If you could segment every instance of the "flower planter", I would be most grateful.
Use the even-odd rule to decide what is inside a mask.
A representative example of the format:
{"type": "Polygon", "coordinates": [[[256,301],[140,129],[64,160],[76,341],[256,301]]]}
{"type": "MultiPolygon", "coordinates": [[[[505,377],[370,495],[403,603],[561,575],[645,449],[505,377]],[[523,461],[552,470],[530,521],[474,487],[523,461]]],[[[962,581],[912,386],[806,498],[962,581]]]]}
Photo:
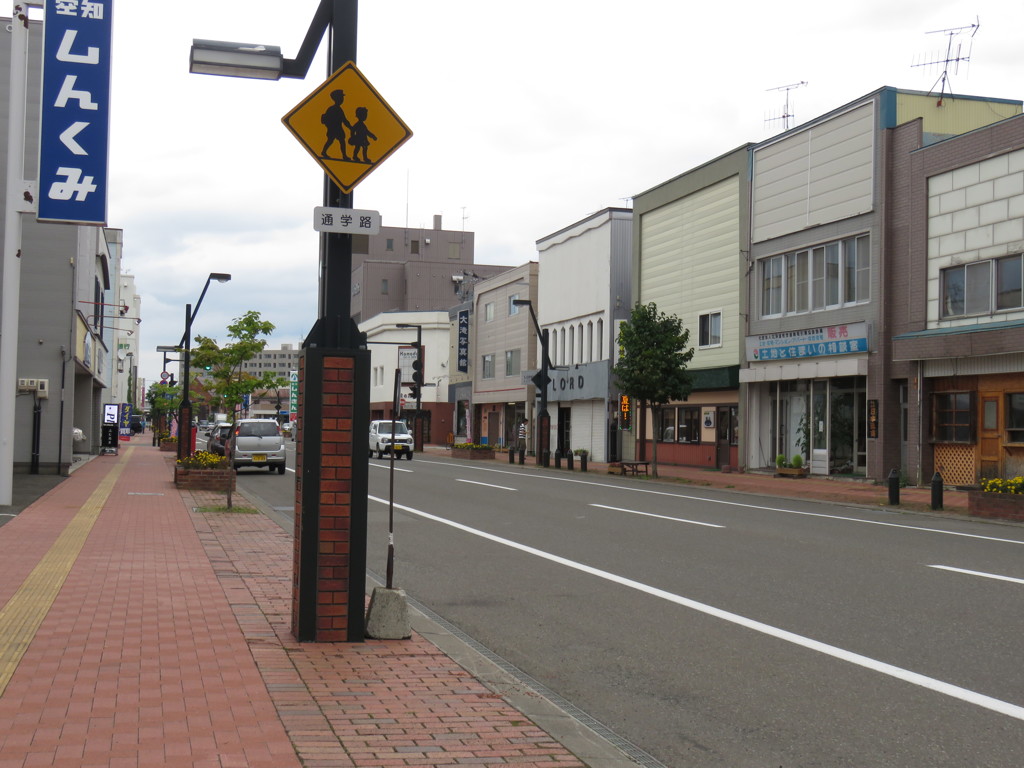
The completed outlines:
{"type": "Polygon", "coordinates": [[[236,487],[236,473],[230,467],[212,468],[191,468],[175,466],[174,482],[179,489],[200,490],[222,492],[234,491],[236,487]]]}
{"type": "Polygon", "coordinates": [[[451,451],[451,457],[456,458],[474,460],[492,460],[496,457],[493,449],[479,449],[459,448],[453,447],[451,451]]]}
{"type": "Polygon", "coordinates": [[[159,445],[159,450],[162,452],[176,452],[178,447],[177,441],[171,440],[162,440],[159,445]]]}
{"type": "Polygon", "coordinates": [[[798,468],[788,467],[776,467],[775,477],[785,477],[802,478],[808,476],[808,469],[805,467],[798,468]]]}
{"type": "Polygon", "coordinates": [[[968,513],[973,516],[1024,521],[1024,495],[1020,494],[996,493],[990,493],[971,489],[968,493],[968,513]]]}

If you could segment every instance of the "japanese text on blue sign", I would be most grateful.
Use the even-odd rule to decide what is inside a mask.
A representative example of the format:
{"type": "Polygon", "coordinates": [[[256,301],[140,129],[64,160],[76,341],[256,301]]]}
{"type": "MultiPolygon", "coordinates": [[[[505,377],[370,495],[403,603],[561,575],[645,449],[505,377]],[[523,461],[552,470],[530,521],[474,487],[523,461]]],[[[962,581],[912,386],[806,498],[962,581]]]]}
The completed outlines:
{"type": "Polygon", "coordinates": [[[45,13],[40,148],[38,216],[39,220],[92,224],[106,224],[110,96],[111,21],[113,0],[47,0],[45,13]]]}

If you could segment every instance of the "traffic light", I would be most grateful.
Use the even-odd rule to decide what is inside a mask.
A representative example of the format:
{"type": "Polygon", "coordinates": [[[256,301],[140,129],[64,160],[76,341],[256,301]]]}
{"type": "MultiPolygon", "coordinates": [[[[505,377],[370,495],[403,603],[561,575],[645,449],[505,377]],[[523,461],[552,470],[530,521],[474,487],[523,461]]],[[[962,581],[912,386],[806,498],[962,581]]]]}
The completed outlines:
{"type": "Polygon", "coordinates": [[[420,396],[420,390],[419,386],[413,384],[410,389],[410,397],[415,400],[418,400],[420,396]]]}
{"type": "Polygon", "coordinates": [[[413,382],[416,389],[421,388],[424,382],[422,368],[422,347],[417,348],[417,358],[412,362],[413,374],[413,382]]]}

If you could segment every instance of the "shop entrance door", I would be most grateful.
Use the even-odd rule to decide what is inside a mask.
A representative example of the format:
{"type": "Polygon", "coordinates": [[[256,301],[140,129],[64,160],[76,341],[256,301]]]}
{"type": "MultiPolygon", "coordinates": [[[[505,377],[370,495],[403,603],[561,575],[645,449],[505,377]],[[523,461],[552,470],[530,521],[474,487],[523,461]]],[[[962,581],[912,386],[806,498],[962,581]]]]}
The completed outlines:
{"type": "Polygon", "coordinates": [[[829,475],[829,461],[828,428],[829,422],[828,403],[828,380],[816,380],[811,383],[811,408],[809,430],[811,443],[810,470],[811,474],[829,475]]]}
{"type": "Polygon", "coordinates": [[[558,407],[557,451],[564,457],[571,451],[571,407],[558,407]]]}

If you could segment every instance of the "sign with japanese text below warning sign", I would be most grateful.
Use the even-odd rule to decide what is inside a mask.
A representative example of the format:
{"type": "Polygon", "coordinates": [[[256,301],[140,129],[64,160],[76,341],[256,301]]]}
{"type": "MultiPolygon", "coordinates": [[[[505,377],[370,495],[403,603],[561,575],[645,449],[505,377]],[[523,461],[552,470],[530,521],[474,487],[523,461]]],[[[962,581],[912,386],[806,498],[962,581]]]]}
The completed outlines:
{"type": "Polygon", "coordinates": [[[412,132],[383,99],[352,62],[347,62],[281,120],[343,192],[348,193],[364,178],[411,136],[412,132]]]}

